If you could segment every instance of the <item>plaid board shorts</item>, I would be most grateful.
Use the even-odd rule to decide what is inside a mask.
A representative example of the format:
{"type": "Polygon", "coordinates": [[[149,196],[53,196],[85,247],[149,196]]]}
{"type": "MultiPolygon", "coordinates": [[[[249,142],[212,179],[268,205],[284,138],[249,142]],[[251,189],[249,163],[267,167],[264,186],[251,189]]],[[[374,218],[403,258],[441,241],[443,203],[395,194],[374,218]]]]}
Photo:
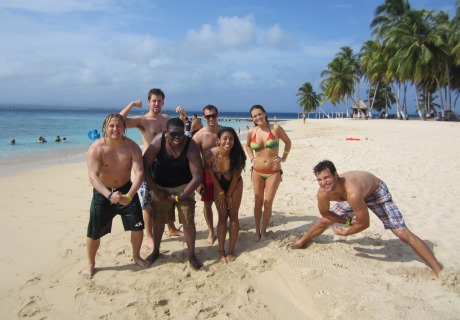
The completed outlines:
{"type": "MultiPolygon", "coordinates": [[[[397,229],[406,227],[404,220],[401,213],[395,203],[393,202],[392,197],[386,185],[383,181],[380,181],[379,185],[372,195],[365,199],[365,202],[368,208],[377,215],[384,225],[384,229],[397,229]]],[[[337,203],[329,210],[340,216],[344,216],[348,219],[352,219],[355,215],[354,211],[347,201],[342,201],[337,203]]]]}

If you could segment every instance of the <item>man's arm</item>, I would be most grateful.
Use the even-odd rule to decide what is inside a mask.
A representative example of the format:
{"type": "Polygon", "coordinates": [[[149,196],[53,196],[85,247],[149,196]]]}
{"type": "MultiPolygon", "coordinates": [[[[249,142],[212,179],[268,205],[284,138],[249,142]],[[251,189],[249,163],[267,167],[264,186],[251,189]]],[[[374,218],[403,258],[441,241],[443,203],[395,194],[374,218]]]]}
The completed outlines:
{"type": "Polygon", "coordinates": [[[203,167],[199,149],[196,143],[192,140],[190,143],[189,148],[187,153],[187,157],[189,161],[189,165],[192,176],[192,180],[188,183],[184,190],[182,194],[179,195],[179,199],[182,200],[187,197],[191,195],[197,187],[201,184],[203,177],[203,167]]]}
{"type": "Polygon", "coordinates": [[[338,223],[345,224],[346,220],[340,216],[331,211],[330,210],[330,201],[326,194],[322,192],[318,192],[317,194],[318,204],[318,208],[321,215],[323,217],[331,221],[338,223]]]}
{"type": "Polygon", "coordinates": [[[369,211],[362,197],[354,196],[348,196],[347,200],[350,205],[355,213],[355,218],[350,228],[346,228],[336,227],[333,228],[333,232],[337,235],[347,236],[361,232],[369,227],[369,211]]]}
{"type": "Polygon", "coordinates": [[[137,144],[131,141],[132,147],[132,167],[134,174],[134,179],[132,179],[133,183],[128,193],[132,198],[139,189],[144,179],[144,167],[142,155],[142,151],[141,150],[137,144]]]}
{"type": "Polygon", "coordinates": [[[139,117],[128,118],[128,115],[132,108],[135,107],[142,108],[142,101],[140,100],[130,102],[121,112],[120,110],[120,115],[122,115],[125,120],[126,126],[128,128],[132,128],[137,127],[140,123],[141,118],[139,117]]]}
{"type": "Polygon", "coordinates": [[[105,186],[99,177],[100,172],[101,168],[101,149],[99,145],[97,140],[88,150],[87,159],[88,173],[90,182],[96,190],[107,198],[108,198],[110,194],[110,190],[105,186]]]}
{"type": "MultiPolygon", "coordinates": [[[[160,150],[162,134],[158,134],[152,141],[149,145],[144,153],[143,158],[144,172],[147,173],[151,172],[151,168],[160,150]]],[[[144,178],[149,188],[155,191],[158,191],[151,175],[152,174],[144,174],[144,178]]]]}

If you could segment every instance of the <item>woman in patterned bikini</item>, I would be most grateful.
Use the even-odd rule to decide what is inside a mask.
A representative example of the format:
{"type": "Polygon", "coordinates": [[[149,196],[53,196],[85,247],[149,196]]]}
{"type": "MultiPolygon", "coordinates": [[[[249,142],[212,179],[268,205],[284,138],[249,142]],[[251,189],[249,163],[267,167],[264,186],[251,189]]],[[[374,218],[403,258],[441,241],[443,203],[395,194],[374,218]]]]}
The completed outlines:
{"type": "Polygon", "coordinates": [[[282,127],[278,124],[271,125],[268,121],[267,115],[263,106],[259,105],[254,105],[250,110],[250,114],[255,126],[249,130],[247,137],[246,150],[251,160],[252,168],[252,179],[255,197],[254,211],[256,235],[255,241],[264,240],[267,235],[267,229],[272,213],[272,206],[274,198],[282,177],[281,162],[285,162],[291,147],[291,141],[282,127]],[[278,155],[279,151],[279,143],[280,139],[284,144],[284,150],[281,157],[278,155]]]}
{"type": "Polygon", "coordinates": [[[205,155],[205,166],[213,182],[214,188],[214,198],[219,217],[217,229],[220,262],[225,263],[235,260],[235,255],[234,250],[239,231],[239,222],[238,213],[241,202],[243,189],[243,182],[241,177],[241,173],[245,166],[246,155],[238,137],[234,129],[229,127],[222,127],[217,134],[218,142],[218,146],[210,149],[205,155]],[[225,242],[227,231],[229,231],[229,244],[228,255],[225,254],[225,242]],[[230,220],[230,225],[227,227],[228,220],[230,220]]]}

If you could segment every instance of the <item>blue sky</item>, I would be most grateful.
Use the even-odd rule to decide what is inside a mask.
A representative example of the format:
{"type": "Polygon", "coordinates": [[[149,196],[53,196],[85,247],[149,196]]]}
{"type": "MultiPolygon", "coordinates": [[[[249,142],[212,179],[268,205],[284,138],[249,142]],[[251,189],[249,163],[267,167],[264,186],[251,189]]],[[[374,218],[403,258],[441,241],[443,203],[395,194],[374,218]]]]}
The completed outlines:
{"type": "MultiPolygon", "coordinates": [[[[296,94],[303,82],[311,82],[318,93],[321,72],[342,46],[351,46],[357,53],[365,41],[371,38],[369,26],[377,6],[385,0],[273,1],[252,0],[236,1],[210,0],[179,1],[173,0],[2,0],[0,6],[0,104],[35,104],[65,106],[106,107],[123,107],[131,100],[142,99],[145,104],[148,90],[155,87],[163,89],[166,95],[166,109],[181,105],[190,110],[201,110],[204,105],[213,104],[223,111],[245,111],[255,104],[263,104],[269,112],[299,112],[296,94]]],[[[411,0],[412,8],[438,9],[448,12],[452,18],[455,8],[455,0],[411,0]]]]}

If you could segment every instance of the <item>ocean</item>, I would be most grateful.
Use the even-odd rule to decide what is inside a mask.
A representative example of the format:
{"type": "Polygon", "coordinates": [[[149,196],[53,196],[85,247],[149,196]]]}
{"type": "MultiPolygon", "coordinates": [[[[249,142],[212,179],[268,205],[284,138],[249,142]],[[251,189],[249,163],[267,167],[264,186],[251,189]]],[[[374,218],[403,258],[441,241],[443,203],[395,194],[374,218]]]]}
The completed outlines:
{"type": "MultiPolygon", "coordinates": [[[[106,108],[60,107],[51,107],[28,105],[0,105],[0,143],[2,151],[0,155],[0,168],[5,169],[12,166],[33,163],[40,163],[52,160],[61,162],[84,159],[87,150],[93,141],[88,138],[88,132],[95,129],[102,133],[102,124],[106,116],[110,113],[120,111],[106,108]],[[58,143],[54,141],[58,135],[62,138],[66,137],[66,142],[58,143]],[[37,143],[40,136],[46,139],[48,143],[37,143]],[[9,144],[13,138],[17,142],[13,145],[9,144]]],[[[248,112],[229,112],[219,111],[220,125],[233,127],[236,131],[240,131],[243,136],[246,131],[247,126],[252,126],[248,112]]],[[[275,117],[280,120],[287,119],[298,119],[298,113],[278,113],[268,114],[269,118],[275,117]]],[[[142,139],[136,128],[127,130],[127,136],[142,146],[142,139]]],[[[141,109],[132,109],[130,116],[142,115],[148,111],[145,107],[141,109]]],[[[203,111],[186,111],[189,117],[196,112],[200,118],[203,111]]],[[[172,110],[162,110],[173,117],[178,115],[172,110]]]]}

